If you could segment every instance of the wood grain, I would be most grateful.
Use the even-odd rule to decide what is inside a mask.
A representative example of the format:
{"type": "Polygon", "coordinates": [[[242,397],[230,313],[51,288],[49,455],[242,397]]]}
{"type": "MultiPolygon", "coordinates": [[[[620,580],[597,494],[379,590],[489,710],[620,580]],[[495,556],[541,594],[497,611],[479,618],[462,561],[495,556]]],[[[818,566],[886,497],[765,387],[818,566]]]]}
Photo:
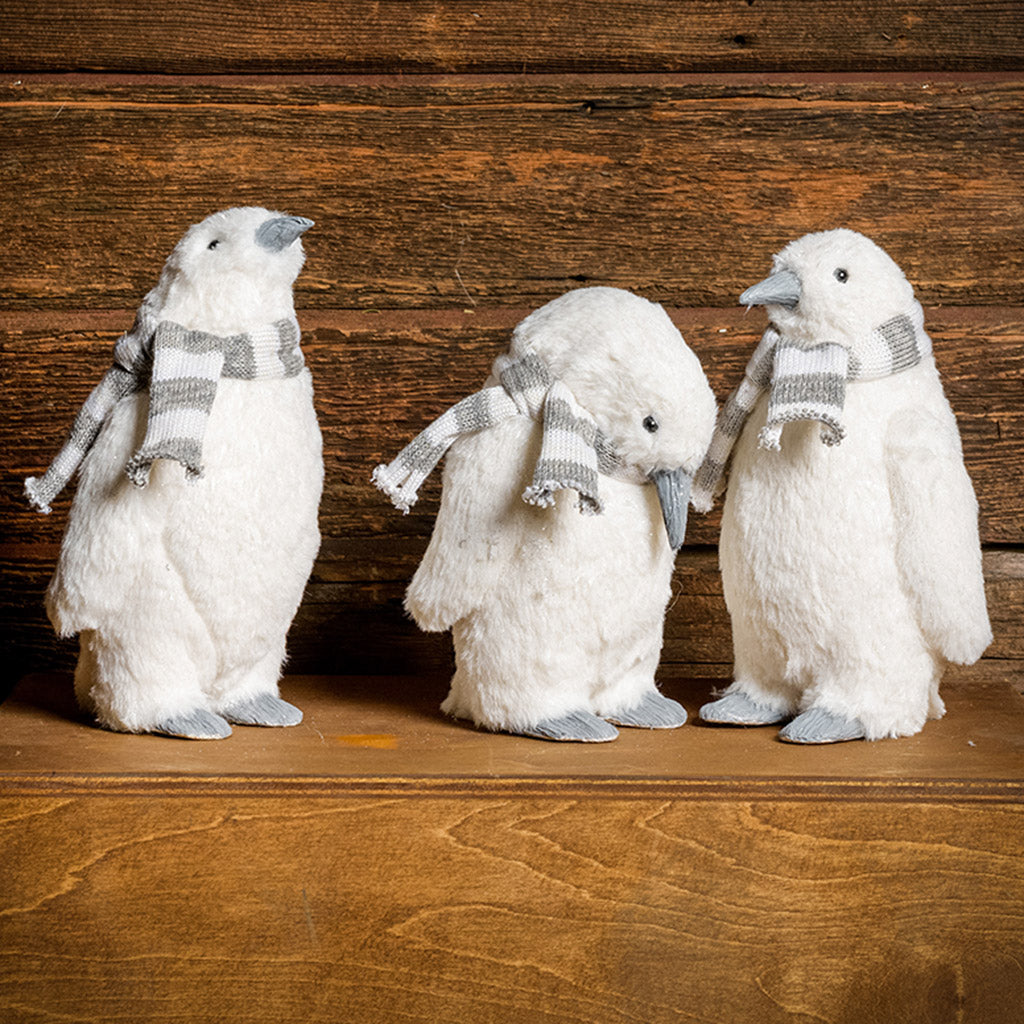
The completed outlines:
{"type": "Polygon", "coordinates": [[[1019,6],[1011,1],[935,3],[921,0],[801,3],[797,0],[760,0],[661,2],[654,0],[610,0],[599,6],[572,0],[553,5],[543,0],[474,0],[470,2],[345,0],[261,5],[256,16],[250,3],[197,0],[153,5],[133,0],[108,0],[100,6],[77,0],[4,0],[0,63],[11,71],[80,69],[188,73],[261,72],[512,72],[599,70],[608,72],[743,70],[985,70],[1022,68],[1024,36],[1019,6]]]}
{"type": "Polygon", "coordinates": [[[5,796],[218,796],[226,800],[266,795],[314,799],[337,796],[500,797],[530,796],[620,798],[786,799],[965,804],[1018,802],[1023,798],[1024,698],[1010,689],[1015,677],[978,665],[950,670],[946,688],[948,712],[913,738],[837,745],[828,750],[779,743],[776,728],[720,729],[693,720],[716,681],[666,674],[663,690],[689,710],[692,722],[677,730],[623,729],[614,743],[585,746],[542,742],[481,730],[443,715],[438,708],[449,686],[446,675],[285,676],[282,692],[304,710],[303,724],[287,729],[237,728],[225,742],[188,742],[153,736],[129,736],[97,728],[76,708],[69,674],[29,675],[0,709],[0,792],[5,796]]]}
{"type": "MultiPolygon", "coordinates": [[[[419,697],[401,680],[292,680],[287,690],[308,712],[304,725],[288,730],[240,729],[222,744],[106,734],[68,714],[69,680],[33,679],[0,712],[0,850],[6,873],[0,896],[0,1017],[13,1024],[43,1019],[220,1022],[517,1022],[778,1022],[818,1019],[841,1024],[1010,1020],[1024,994],[1024,800],[1019,779],[1024,699],[969,676],[951,692],[949,714],[912,739],[818,750],[780,745],[771,729],[721,730],[691,726],[666,734],[627,729],[616,743],[586,749],[477,732],[440,717],[435,694],[419,697]]],[[[691,707],[702,696],[697,683],[671,690],[691,707]]]]}
{"type": "Polygon", "coordinates": [[[132,307],[151,285],[184,226],[227,204],[256,203],[308,215],[319,223],[306,237],[311,258],[297,288],[300,306],[322,308],[532,306],[582,282],[622,285],[677,306],[727,306],[768,268],[771,254],[807,230],[844,224],[873,236],[901,264],[926,304],[1024,304],[1024,175],[1017,141],[1024,133],[1024,89],[1018,79],[879,80],[799,81],[747,77],[711,80],[664,76],[637,80],[591,77],[351,80],[22,78],[0,90],[6,240],[16,258],[0,265],[0,289],[10,310],[132,307]]]}
{"type": "Polygon", "coordinates": [[[1024,992],[1021,808],[823,806],[811,820],[804,804],[553,800],[324,800],[305,806],[289,799],[134,801],[96,798],[3,801],[5,863],[23,865],[5,887],[0,923],[0,1007],[8,1024],[50,1019],[110,1022],[130,1010],[132,1021],[249,1022],[517,1022],[629,1024],[685,1021],[780,1024],[815,1018],[841,1024],[1013,1020],[1024,992]]]}
{"type": "MultiPolygon", "coordinates": [[[[184,226],[221,207],[256,202],[316,218],[298,301],[327,449],[322,551],[291,635],[292,669],[337,670],[339,678],[286,677],[283,690],[306,711],[295,730],[238,729],[226,743],[201,744],[102,732],[75,710],[68,675],[29,678],[0,710],[0,1020],[7,1022],[490,1024],[748,1024],[991,1024],[1018,1019],[1024,995],[1024,697],[1024,403],[1024,182],[1019,143],[1024,127],[1024,22],[1018,2],[613,0],[608,3],[408,0],[284,3],[0,0],[0,213],[7,257],[0,265],[0,447],[0,637],[7,683],[43,666],[70,666],[73,646],[56,642],[41,610],[68,503],[45,519],[24,509],[20,478],[45,465],[184,226]],[[451,658],[448,637],[421,634],[401,611],[401,595],[429,537],[439,484],[432,480],[414,514],[402,518],[367,483],[369,469],[480,380],[514,323],[529,309],[580,283],[619,284],[668,304],[722,397],[737,378],[763,321],[732,306],[790,237],[842,223],[873,236],[902,264],[923,302],[981,503],[987,589],[997,639],[982,663],[946,675],[947,716],[906,740],[815,749],[778,744],[774,729],[624,731],[617,742],[588,749],[483,733],[439,715],[451,658]]],[[[693,713],[730,668],[714,517],[696,521],[678,565],[660,680],[693,713]]]]}

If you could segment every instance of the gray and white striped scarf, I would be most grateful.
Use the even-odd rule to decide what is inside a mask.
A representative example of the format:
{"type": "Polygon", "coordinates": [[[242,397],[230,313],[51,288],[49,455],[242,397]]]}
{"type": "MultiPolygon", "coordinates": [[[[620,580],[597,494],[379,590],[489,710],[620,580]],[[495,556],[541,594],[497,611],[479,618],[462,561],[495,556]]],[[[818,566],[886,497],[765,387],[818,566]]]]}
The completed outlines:
{"type": "Polygon", "coordinates": [[[836,446],[844,437],[842,418],[848,381],[866,381],[888,377],[918,364],[931,350],[931,342],[923,327],[923,312],[916,302],[910,312],[886,321],[857,343],[858,356],[842,345],[829,342],[804,349],[786,340],[770,325],[749,361],[742,381],[726,401],[719,414],[710,447],[694,481],[690,502],[699,512],[709,511],[717,494],[724,488],[723,479],[732,449],[760,396],[770,388],[766,424],[759,434],[759,447],[779,450],[783,425],[796,421],[820,421],[822,443],[836,446]]]}
{"type": "Polygon", "coordinates": [[[541,421],[543,426],[541,449],[530,485],[521,496],[525,502],[544,507],[552,505],[557,490],[572,489],[578,492],[580,511],[591,515],[602,511],[598,490],[598,474],[612,472],[619,464],[607,439],[601,433],[591,415],[579,405],[566,385],[555,378],[537,355],[529,354],[517,360],[508,355],[497,358],[493,370],[501,383],[473,393],[444,412],[407,445],[390,464],[376,466],[371,479],[406,514],[417,499],[418,488],[459,436],[488,428],[519,414],[541,421]]]}
{"type": "Polygon", "coordinates": [[[148,304],[142,304],[133,327],[115,345],[113,364],[78,412],[65,443],[41,478],[31,477],[25,481],[25,491],[30,503],[43,513],[50,513],[50,503],[62,491],[92,446],[105,420],[121,398],[149,387],[149,407],[146,432],[142,444],[126,465],[127,476],[138,486],[146,485],[152,463],[159,458],[177,460],[191,477],[202,475],[202,443],[220,377],[250,380],[295,377],[304,367],[298,322],[292,316],[244,334],[224,337],[187,329],[169,320],[158,321],[148,304]]]}

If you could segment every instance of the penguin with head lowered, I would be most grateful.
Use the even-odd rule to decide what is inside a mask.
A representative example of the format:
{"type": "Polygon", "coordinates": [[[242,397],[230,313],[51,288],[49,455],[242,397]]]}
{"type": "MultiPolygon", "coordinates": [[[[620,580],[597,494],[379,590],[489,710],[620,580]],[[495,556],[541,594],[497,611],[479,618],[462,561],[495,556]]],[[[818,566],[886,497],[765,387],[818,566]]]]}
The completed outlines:
{"type": "Polygon", "coordinates": [[[297,724],[302,712],[279,698],[278,683],[287,634],[319,546],[317,511],[323,480],[322,445],[294,312],[292,286],[305,260],[300,238],[313,222],[259,208],[234,208],[214,214],[188,230],[169,257],[156,286],[144,299],[132,329],[116,342],[114,364],[80,410],[65,445],[43,477],[26,480],[26,493],[43,512],[79,467],[80,477],[55,574],[47,592],[47,610],[58,633],[81,640],[74,686],[80,703],[110,729],[207,739],[229,736],[232,724],[281,726],[297,724]]]}
{"type": "Polygon", "coordinates": [[[975,494],[963,463],[958,429],[937,372],[921,308],[901,270],[885,252],[863,235],[844,229],[806,235],[775,256],[773,274],[741,295],[741,304],[764,306],[771,322],[740,384],[724,406],[693,492],[694,507],[707,511],[729,468],[720,542],[723,589],[733,625],[734,683],[699,712],[704,721],[738,725],[785,723],[779,738],[799,744],[912,735],[945,710],[938,689],[946,662],[972,663],[991,641],[982,574],[975,494]]]}
{"type": "Polygon", "coordinates": [[[597,742],[615,739],[618,726],[673,729],[687,720],[684,708],[658,691],[655,681],[675,553],[683,539],[690,483],[709,443],[716,404],[698,360],[661,307],[622,289],[595,287],[571,291],[530,314],[514,330],[509,352],[498,357],[485,387],[454,406],[409,444],[390,465],[378,467],[373,478],[400,508],[408,511],[420,483],[446,451],[441,502],[430,543],[406,594],[406,608],[425,631],[452,630],[457,668],[442,710],[486,728],[551,740],[597,742]]]}

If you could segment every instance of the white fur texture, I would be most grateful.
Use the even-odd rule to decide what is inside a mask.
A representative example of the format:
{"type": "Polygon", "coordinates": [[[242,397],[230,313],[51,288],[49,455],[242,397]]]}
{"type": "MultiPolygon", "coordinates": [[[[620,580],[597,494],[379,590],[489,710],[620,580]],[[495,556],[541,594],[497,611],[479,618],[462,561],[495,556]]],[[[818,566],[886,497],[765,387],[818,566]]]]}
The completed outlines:
{"type": "MultiPolygon", "coordinates": [[[[756,436],[765,423],[767,396],[762,396],[734,450],[721,530],[720,555],[725,596],[732,619],[736,678],[730,689],[791,715],[815,706],[862,722],[868,739],[914,734],[945,710],[937,690],[946,661],[973,663],[991,641],[983,582],[975,496],[963,463],[957,426],[930,355],[914,368],[883,380],[849,383],[844,416],[847,436],[838,447],[822,445],[817,424],[787,424],[779,453],[758,448],[756,436]]],[[[796,310],[769,305],[768,313],[781,332],[797,340],[843,342],[907,309],[914,293],[895,262],[864,236],[843,230],[804,236],[776,256],[776,267],[798,274],[802,294],[796,310]],[[837,267],[848,271],[845,284],[834,277],[837,267]]]]}
{"type": "Polygon", "coordinates": [[[443,710],[491,729],[517,731],[580,709],[603,716],[633,706],[654,687],[673,560],[654,486],[645,480],[653,470],[683,467],[693,472],[702,460],[713,426],[716,404],[699,363],[661,307],[619,289],[589,288],[568,293],[527,317],[514,332],[511,354],[537,353],[566,384],[629,463],[620,478],[600,477],[604,513],[592,517],[579,513],[574,492],[560,492],[553,508],[537,508],[522,501],[540,447],[540,424],[522,417],[456,441],[445,460],[441,505],[430,544],[407,593],[406,606],[422,629],[438,631],[452,628],[457,667],[443,710]],[[642,425],[648,414],[656,417],[661,428],[652,435],[642,425]]]}
{"type": "MultiPolygon", "coordinates": [[[[141,733],[172,716],[199,708],[216,712],[254,694],[276,693],[286,636],[319,545],[317,509],[323,481],[322,442],[313,407],[311,375],[305,370],[295,378],[262,381],[220,379],[204,442],[202,478],[190,481],[176,462],[157,461],[146,488],[136,488],[123,470],[145,433],[148,394],[142,391],[118,403],[83,465],[56,573],[46,596],[53,626],[63,635],[80,634],[81,651],[74,684],[80,702],[110,728],[141,733]]],[[[270,254],[252,242],[256,226],[276,214],[257,208],[220,212],[190,230],[175,249],[154,292],[161,318],[173,319],[187,327],[227,336],[293,314],[291,287],[304,259],[296,240],[284,253],[270,254]]]]}

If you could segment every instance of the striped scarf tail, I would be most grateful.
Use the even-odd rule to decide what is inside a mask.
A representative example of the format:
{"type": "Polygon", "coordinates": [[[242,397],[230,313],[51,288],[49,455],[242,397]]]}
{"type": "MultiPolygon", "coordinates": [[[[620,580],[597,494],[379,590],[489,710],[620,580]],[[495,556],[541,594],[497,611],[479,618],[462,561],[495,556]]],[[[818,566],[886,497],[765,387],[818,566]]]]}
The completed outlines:
{"type": "Polygon", "coordinates": [[[844,408],[849,351],[842,345],[828,343],[805,349],[780,342],[775,348],[772,379],[765,427],[759,433],[760,447],[779,451],[782,429],[786,423],[801,421],[816,421],[822,424],[820,439],[829,446],[839,445],[844,435],[840,417],[844,408]]]}
{"type": "Polygon", "coordinates": [[[553,377],[541,359],[529,354],[519,359],[503,355],[494,364],[502,386],[491,386],[466,397],[430,424],[390,462],[376,466],[371,479],[404,514],[417,500],[419,487],[459,436],[486,429],[519,414],[542,421],[541,451],[530,486],[524,491],[523,500],[541,506],[552,505],[557,489],[577,489],[581,512],[601,512],[598,490],[598,472],[614,467],[617,461],[606,438],[601,436],[593,419],[578,404],[567,387],[553,377]]]}
{"type": "Polygon", "coordinates": [[[728,397],[718,415],[709,449],[695,477],[690,500],[694,508],[701,513],[710,511],[715,498],[724,488],[724,475],[732,449],[759,397],[770,384],[774,358],[774,351],[780,336],[774,328],[768,327],[748,363],[741,383],[728,397]]]}
{"type": "Polygon", "coordinates": [[[114,348],[114,364],[80,409],[68,438],[43,477],[26,479],[25,490],[30,502],[41,511],[50,512],[50,503],[66,486],[95,441],[107,417],[124,397],[148,387],[150,400],[146,432],[141,446],[129,461],[125,471],[136,486],[145,486],[154,460],[171,459],[181,463],[190,477],[201,475],[202,444],[220,376],[248,380],[295,377],[305,366],[300,346],[301,335],[294,315],[258,328],[249,333],[224,337],[185,328],[171,321],[158,321],[149,295],[138,311],[133,329],[120,337],[114,348]]]}
{"type": "Polygon", "coordinates": [[[388,464],[378,465],[372,473],[372,482],[389,497],[395,507],[407,514],[418,499],[419,488],[445,454],[457,437],[463,434],[485,429],[517,413],[518,409],[503,387],[495,386],[471,394],[447,410],[418,435],[388,464]]]}
{"type": "Polygon", "coordinates": [[[204,332],[188,330],[170,321],[162,321],[157,328],[153,345],[153,362],[149,387],[149,408],[146,433],[141,446],[131,458],[126,468],[127,475],[137,487],[146,485],[153,462],[159,459],[171,459],[179,462],[191,477],[201,476],[202,442],[208,417],[212,407],[225,359],[225,339],[204,332]]]}
{"type": "Polygon", "coordinates": [[[51,503],[61,492],[75,473],[94,442],[106,418],[119,401],[138,388],[134,374],[120,366],[115,365],[109,369],[82,406],[63,445],[42,477],[28,477],[23,485],[30,504],[45,515],[51,512],[51,503]]]}
{"type": "Polygon", "coordinates": [[[842,345],[827,343],[804,349],[784,340],[772,326],[767,329],[748,364],[743,381],[728,398],[719,415],[708,452],[695,478],[690,504],[700,512],[709,512],[715,499],[725,488],[725,475],[732,450],[760,396],[770,388],[766,424],[759,434],[760,447],[778,451],[784,424],[797,421],[821,422],[821,440],[828,445],[839,445],[844,435],[841,418],[845,403],[847,381],[869,381],[891,376],[917,365],[931,350],[931,342],[923,327],[923,311],[917,302],[908,312],[893,317],[855,340],[858,356],[842,345]]]}
{"type": "Polygon", "coordinates": [[[557,380],[551,387],[544,402],[543,417],[544,426],[540,456],[536,464],[532,482],[523,495],[525,502],[546,508],[554,504],[556,491],[566,489],[578,491],[580,511],[586,514],[598,514],[603,510],[598,495],[598,458],[597,445],[598,431],[595,421],[575,400],[568,388],[557,380]]]}

